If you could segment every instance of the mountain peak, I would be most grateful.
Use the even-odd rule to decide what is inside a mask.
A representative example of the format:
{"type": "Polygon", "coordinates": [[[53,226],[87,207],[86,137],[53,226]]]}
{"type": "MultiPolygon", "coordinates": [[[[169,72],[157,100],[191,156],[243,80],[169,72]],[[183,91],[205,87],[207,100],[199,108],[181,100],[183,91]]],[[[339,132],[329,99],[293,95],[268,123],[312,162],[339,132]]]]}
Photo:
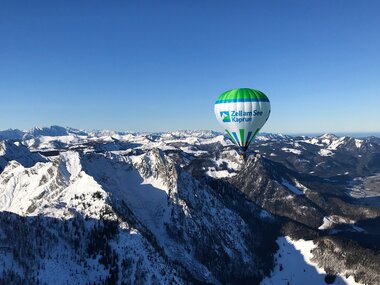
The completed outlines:
{"type": "Polygon", "coordinates": [[[340,138],[334,134],[330,133],[326,133],[320,136],[319,137],[319,138],[324,139],[335,139],[340,138]]]}

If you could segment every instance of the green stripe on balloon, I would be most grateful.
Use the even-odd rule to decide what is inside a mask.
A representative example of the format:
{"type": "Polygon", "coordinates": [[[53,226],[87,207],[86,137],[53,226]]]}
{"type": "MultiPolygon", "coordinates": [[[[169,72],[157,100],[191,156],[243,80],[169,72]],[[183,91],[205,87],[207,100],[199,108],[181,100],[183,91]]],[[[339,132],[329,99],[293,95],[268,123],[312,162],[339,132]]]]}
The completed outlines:
{"type": "Polygon", "coordinates": [[[239,129],[240,140],[241,142],[241,146],[245,146],[244,139],[244,134],[245,130],[243,129],[239,129]]]}
{"type": "Polygon", "coordinates": [[[251,139],[248,144],[249,145],[253,140],[257,134],[260,130],[262,128],[258,128],[254,133],[251,139]]]}
{"type": "Polygon", "coordinates": [[[259,90],[246,88],[237,88],[239,89],[235,89],[227,91],[223,93],[219,96],[217,100],[219,101],[223,100],[240,99],[264,99],[268,100],[267,96],[259,90]]]}
{"type": "Polygon", "coordinates": [[[226,131],[229,137],[232,141],[233,143],[237,144],[235,140],[229,131],[227,129],[224,131],[226,131]]]}

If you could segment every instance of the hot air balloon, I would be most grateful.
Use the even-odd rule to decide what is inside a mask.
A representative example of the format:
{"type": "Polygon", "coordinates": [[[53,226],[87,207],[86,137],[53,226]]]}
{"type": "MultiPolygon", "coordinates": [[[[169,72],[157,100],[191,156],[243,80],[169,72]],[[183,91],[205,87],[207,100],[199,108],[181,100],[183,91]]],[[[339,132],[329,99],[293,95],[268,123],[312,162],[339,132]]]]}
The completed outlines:
{"type": "Polygon", "coordinates": [[[265,94],[258,90],[247,88],[238,88],[224,92],[220,95],[215,103],[214,109],[217,119],[225,130],[232,142],[239,146],[242,152],[242,157],[245,158],[245,152],[252,141],[269,118],[270,112],[270,103],[268,98],[265,94]]]}

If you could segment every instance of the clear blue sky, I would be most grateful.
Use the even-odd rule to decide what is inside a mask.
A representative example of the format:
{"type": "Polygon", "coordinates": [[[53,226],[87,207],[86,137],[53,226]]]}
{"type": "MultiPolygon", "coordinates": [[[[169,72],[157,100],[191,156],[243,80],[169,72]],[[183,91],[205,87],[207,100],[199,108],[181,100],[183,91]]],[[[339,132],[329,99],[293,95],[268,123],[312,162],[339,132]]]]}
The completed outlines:
{"type": "Polygon", "coordinates": [[[253,87],[267,94],[272,104],[272,114],[263,131],[290,133],[380,131],[380,1],[333,1],[223,1],[219,0],[127,1],[38,1],[4,1],[0,5],[0,129],[15,128],[26,129],[35,126],[46,126],[55,124],[77,128],[152,131],[183,129],[209,129],[220,130],[213,112],[213,105],[220,92],[238,87],[253,87]]]}

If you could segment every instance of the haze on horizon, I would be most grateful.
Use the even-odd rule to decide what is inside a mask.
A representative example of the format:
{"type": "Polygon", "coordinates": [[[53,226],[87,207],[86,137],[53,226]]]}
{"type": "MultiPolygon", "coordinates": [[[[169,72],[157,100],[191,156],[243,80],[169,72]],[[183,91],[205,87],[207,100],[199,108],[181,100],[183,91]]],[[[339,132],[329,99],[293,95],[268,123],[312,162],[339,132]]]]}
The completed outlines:
{"type": "Polygon", "coordinates": [[[337,1],[240,1],[238,6],[234,1],[115,1],[111,2],[93,1],[3,1],[0,6],[0,104],[0,130],[11,128],[26,129],[36,126],[62,125],[82,129],[99,129],[145,131],[162,131],[182,129],[206,129],[221,130],[214,116],[213,105],[220,92],[239,87],[257,88],[267,94],[272,103],[272,112],[263,132],[298,133],[369,133],[380,132],[380,79],[379,1],[337,1]]]}

